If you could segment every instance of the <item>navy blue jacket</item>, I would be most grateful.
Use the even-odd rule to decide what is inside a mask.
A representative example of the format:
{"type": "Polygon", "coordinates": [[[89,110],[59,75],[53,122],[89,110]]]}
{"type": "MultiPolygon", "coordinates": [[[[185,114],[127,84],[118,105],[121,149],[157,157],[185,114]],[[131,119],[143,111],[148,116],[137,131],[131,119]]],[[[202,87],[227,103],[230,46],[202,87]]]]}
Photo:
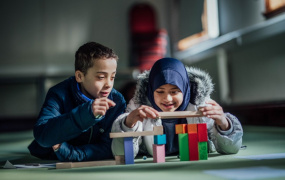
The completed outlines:
{"type": "Polygon", "coordinates": [[[125,111],[126,103],[122,95],[113,88],[108,98],[116,103],[116,106],[110,108],[102,118],[95,118],[92,112],[91,107],[93,100],[87,100],[78,89],[75,77],[70,77],[70,78],[56,85],[49,90],[39,115],[37,122],[34,127],[34,134],[35,140],[30,144],[28,148],[31,154],[42,159],[57,159],[61,161],[86,161],[108,159],[113,158],[111,147],[111,140],[109,137],[113,121],[121,114],[125,111]],[[55,153],[51,147],[56,144],[61,144],[60,148],[55,153]]]}

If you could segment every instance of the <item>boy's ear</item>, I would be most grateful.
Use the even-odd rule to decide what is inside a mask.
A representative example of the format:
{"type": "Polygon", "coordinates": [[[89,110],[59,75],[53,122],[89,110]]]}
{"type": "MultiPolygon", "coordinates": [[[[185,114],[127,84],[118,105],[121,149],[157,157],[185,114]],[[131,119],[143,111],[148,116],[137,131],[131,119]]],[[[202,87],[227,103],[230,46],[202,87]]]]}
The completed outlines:
{"type": "Polygon", "coordinates": [[[81,71],[77,70],[75,73],[75,78],[78,83],[82,82],[84,77],[84,75],[81,71]]]}

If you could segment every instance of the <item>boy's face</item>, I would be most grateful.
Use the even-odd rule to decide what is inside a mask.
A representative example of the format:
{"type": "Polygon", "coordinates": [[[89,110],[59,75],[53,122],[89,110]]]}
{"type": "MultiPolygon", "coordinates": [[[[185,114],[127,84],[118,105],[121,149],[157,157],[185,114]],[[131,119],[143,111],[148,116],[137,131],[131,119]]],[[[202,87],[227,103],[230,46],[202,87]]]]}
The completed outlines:
{"type": "Polygon", "coordinates": [[[93,99],[103,97],[108,97],[113,87],[114,83],[115,75],[116,75],[117,61],[114,59],[95,59],[94,62],[93,67],[92,67],[88,69],[86,74],[85,75],[80,71],[76,71],[75,73],[76,81],[80,84],[82,93],[88,97],[89,98],[93,99]]]}
{"type": "Polygon", "coordinates": [[[156,104],[162,111],[167,112],[173,112],[182,104],[183,100],[183,95],[181,91],[177,86],[169,84],[166,84],[161,86],[154,91],[154,100],[156,104]]]}

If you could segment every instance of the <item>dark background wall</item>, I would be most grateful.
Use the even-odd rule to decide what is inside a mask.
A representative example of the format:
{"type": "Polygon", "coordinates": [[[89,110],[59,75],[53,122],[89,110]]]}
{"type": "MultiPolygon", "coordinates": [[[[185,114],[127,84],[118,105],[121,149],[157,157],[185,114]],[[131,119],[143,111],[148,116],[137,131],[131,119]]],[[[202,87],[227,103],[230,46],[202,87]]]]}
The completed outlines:
{"type": "Polygon", "coordinates": [[[118,73],[115,88],[119,89],[128,81],[132,80],[135,67],[130,67],[130,40],[128,16],[129,8],[136,2],[148,2],[155,8],[157,17],[157,26],[168,30],[171,49],[171,55],[183,61],[186,65],[199,67],[209,72],[215,84],[215,91],[211,97],[224,106],[225,111],[229,111],[238,116],[243,124],[278,125],[285,125],[284,118],[285,84],[283,78],[285,74],[285,53],[284,49],[285,35],[285,13],[267,20],[264,16],[264,0],[218,0],[220,37],[200,44],[183,52],[177,52],[175,47],[178,39],[201,30],[201,21],[197,20],[196,14],[199,14],[196,1],[180,0],[86,0],[82,1],[70,0],[28,0],[24,1],[18,0],[12,1],[2,0],[0,10],[0,20],[1,24],[0,33],[1,40],[0,49],[0,131],[30,129],[35,121],[48,88],[73,74],[74,54],[78,47],[87,41],[96,41],[114,49],[119,56],[118,73]]]}

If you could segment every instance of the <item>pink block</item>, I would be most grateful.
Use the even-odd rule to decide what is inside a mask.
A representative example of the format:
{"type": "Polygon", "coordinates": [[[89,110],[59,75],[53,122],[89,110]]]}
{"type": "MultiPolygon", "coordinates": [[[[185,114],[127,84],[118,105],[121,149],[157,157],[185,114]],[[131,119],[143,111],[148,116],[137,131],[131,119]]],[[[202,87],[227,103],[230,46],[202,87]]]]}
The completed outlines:
{"type": "Polygon", "coordinates": [[[160,163],[165,162],[165,146],[164,144],[162,145],[153,144],[153,162],[156,163],[160,163]]]}

